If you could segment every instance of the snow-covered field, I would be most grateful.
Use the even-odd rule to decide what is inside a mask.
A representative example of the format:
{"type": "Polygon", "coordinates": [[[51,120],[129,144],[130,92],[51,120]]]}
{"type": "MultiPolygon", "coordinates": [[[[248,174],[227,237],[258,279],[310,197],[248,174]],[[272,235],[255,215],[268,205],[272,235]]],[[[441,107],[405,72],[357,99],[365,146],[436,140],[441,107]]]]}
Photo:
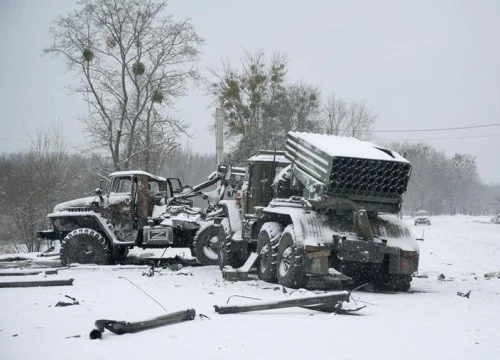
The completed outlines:
{"type": "MultiPolygon", "coordinates": [[[[393,294],[356,291],[352,294],[358,305],[368,305],[355,315],[336,315],[295,308],[226,315],[216,314],[212,305],[225,305],[230,296],[239,295],[266,300],[285,299],[306,294],[305,290],[284,293],[280,287],[257,280],[233,283],[222,280],[218,267],[185,267],[178,271],[163,269],[153,277],[143,276],[147,268],[85,267],[61,270],[57,275],[47,275],[45,279],[74,279],[74,286],[27,288],[0,288],[0,359],[222,359],[500,359],[500,278],[486,279],[483,274],[500,271],[500,225],[491,224],[488,217],[442,216],[432,218],[432,225],[414,227],[411,219],[407,219],[418,238],[425,229],[425,240],[419,243],[421,255],[419,277],[414,277],[411,292],[393,294]],[[90,340],[88,336],[98,318],[133,321],[159,316],[165,313],[164,309],[126,279],[131,281],[155,299],[169,312],[191,308],[210,318],[197,316],[195,320],[131,334],[116,335],[106,331],[101,340],[90,340]],[[65,294],[79,300],[79,306],[55,307],[58,301],[70,301],[65,294]],[[466,293],[470,290],[470,298],[458,296],[457,292],[466,293]],[[445,280],[437,280],[442,273],[445,280]]],[[[2,276],[0,281],[43,279],[42,275],[16,277],[2,276]]],[[[240,304],[250,301],[239,297],[232,297],[228,304],[240,304]]]]}

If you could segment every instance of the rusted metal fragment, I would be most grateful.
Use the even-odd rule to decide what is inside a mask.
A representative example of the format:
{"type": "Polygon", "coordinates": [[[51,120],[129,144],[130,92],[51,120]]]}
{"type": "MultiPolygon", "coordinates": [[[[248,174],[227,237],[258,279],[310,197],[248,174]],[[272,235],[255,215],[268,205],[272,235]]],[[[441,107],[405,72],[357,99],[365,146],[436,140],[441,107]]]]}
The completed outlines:
{"type": "Polygon", "coordinates": [[[340,302],[349,301],[350,293],[346,291],[340,291],[331,293],[285,300],[268,302],[261,302],[250,305],[220,306],[215,305],[214,307],[216,312],[220,314],[227,314],[247,312],[256,311],[276,309],[292,307],[301,307],[317,305],[326,305],[330,308],[334,308],[336,304],[340,302]]]}
{"type": "Polygon", "coordinates": [[[222,270],[222,274],[224,279],[230,281],[243,281],[248,280],[248,273],[258,257],[258,253],[251,253],[244,265],[237,269],[233,269],[232,267],[224,267],[222,270]]]}
{"type": "MultiPolygon", "coordinates": [[[[119,335],[127,333],[133,333],[158,327],[169,325],[194,319],[196,315],[196,311],[193,309],[188,309],[186,310],[180,311],[161,316],[147,320],[135,322],[117,321],[104,319],[96,320],[95,325],[98,332],[103,333],[105,329],[119,335]]],[[[91,332],[91,338],[100,338],[94,334],[96,334],[96,329],[91,332]]]]}

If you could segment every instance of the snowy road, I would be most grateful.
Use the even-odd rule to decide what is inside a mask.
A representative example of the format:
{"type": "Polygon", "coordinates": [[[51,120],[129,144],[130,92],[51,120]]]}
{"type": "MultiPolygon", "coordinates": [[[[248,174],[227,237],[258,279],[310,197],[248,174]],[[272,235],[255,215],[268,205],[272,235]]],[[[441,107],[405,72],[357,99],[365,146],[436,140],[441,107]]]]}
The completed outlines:
{"type": "MultiPolygon", "coordinates": [[[[0,359],[163,359],[167,358],[216,359],[441,359],[500,359],[500,278],[484,279],[484,273],[500,271],[500,225],[489,224],[486,217],[445,216],[432,218],[432,225],[412,227],[417,238],[425,228],[425,240],[419,243],[421,254],[419,277],[414,279],[410,293],[387,294],[355,291],[354,296],[359,305],[368,305],[356,315],[334,315],[296,308],[227,315],[216,314],[212,306],[225,304],[230,296],[241,295],[265,300],[284,299],[302,295],[298,291],[285,294],[280,287],[257,280],[235,283],[223,281],[218,267],[186,267],[177,272],[166,269],[152,277],[143,276],[144,268],[118,269],[114,267],[87,267],[59,271],[58,275],[48,275],[46,279],[75,279],[73,286],[37,288],[0,288],[0,359]],[[209,317],[146,331],[119,336],[105,331],[102,340],[90,340],[88,336],[95,320],[103,318],[134,321],[165,314],[163,308],[123,277],[126,277],[156,300],[170,312],[190,308],[209,317]],[[80,305],[55,308],[57,301],[69,301],[66,295],[76,298],[80,305]],[[458,296],[457,292],[466,293],[470,290],[470,298],[458,296]],[[446,277],[438,281],[440,273],[446,277]]],[[[229,304],[242,304],[250,300],[232,297],[229,304]]],[[[36,276],[23,276],[23,280],[44,278],[36,276]]],[[[1,277],[2,282],[11,277],[1,277]]]]}

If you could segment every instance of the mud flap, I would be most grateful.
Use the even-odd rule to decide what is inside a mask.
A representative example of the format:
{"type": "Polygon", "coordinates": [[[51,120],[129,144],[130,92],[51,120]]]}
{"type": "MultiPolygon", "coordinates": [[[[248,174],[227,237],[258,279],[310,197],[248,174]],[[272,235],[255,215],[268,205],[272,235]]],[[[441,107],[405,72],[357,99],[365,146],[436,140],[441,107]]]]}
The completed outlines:
{"type": "Polygon", "coordinates": [[[248,273],[251,268],[256,261],[259,255],[253,251],[250,255],[244,265],[237,269],[227,266],[222,269],[222,275],[225,280],[232,281],[243,281],[248,280],[248,273]]]}

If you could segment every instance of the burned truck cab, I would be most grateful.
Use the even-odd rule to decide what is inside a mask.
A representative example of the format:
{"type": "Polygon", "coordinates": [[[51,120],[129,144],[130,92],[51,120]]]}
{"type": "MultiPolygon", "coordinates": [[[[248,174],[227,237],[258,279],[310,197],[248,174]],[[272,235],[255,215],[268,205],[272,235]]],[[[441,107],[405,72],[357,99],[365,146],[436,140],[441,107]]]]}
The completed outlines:
{"type": "Polygon", "coordinates": [[[95,196],[68,201],[55,206],[53,212],[47,215],[48,229],[38,232],[39,239],[61,240],[61,260],[64,265],[73,262],[106,264],[120,261],[126,256],[129,248],[142,243],[143,231],[148,222],[158,209],[164,209],[168,197],[180,191],[181,185],[179,179],[168,179],[139,170],[119,171],[110,174],[110,187],[107,193],[101,189],[97,189],[95,196]]]}

